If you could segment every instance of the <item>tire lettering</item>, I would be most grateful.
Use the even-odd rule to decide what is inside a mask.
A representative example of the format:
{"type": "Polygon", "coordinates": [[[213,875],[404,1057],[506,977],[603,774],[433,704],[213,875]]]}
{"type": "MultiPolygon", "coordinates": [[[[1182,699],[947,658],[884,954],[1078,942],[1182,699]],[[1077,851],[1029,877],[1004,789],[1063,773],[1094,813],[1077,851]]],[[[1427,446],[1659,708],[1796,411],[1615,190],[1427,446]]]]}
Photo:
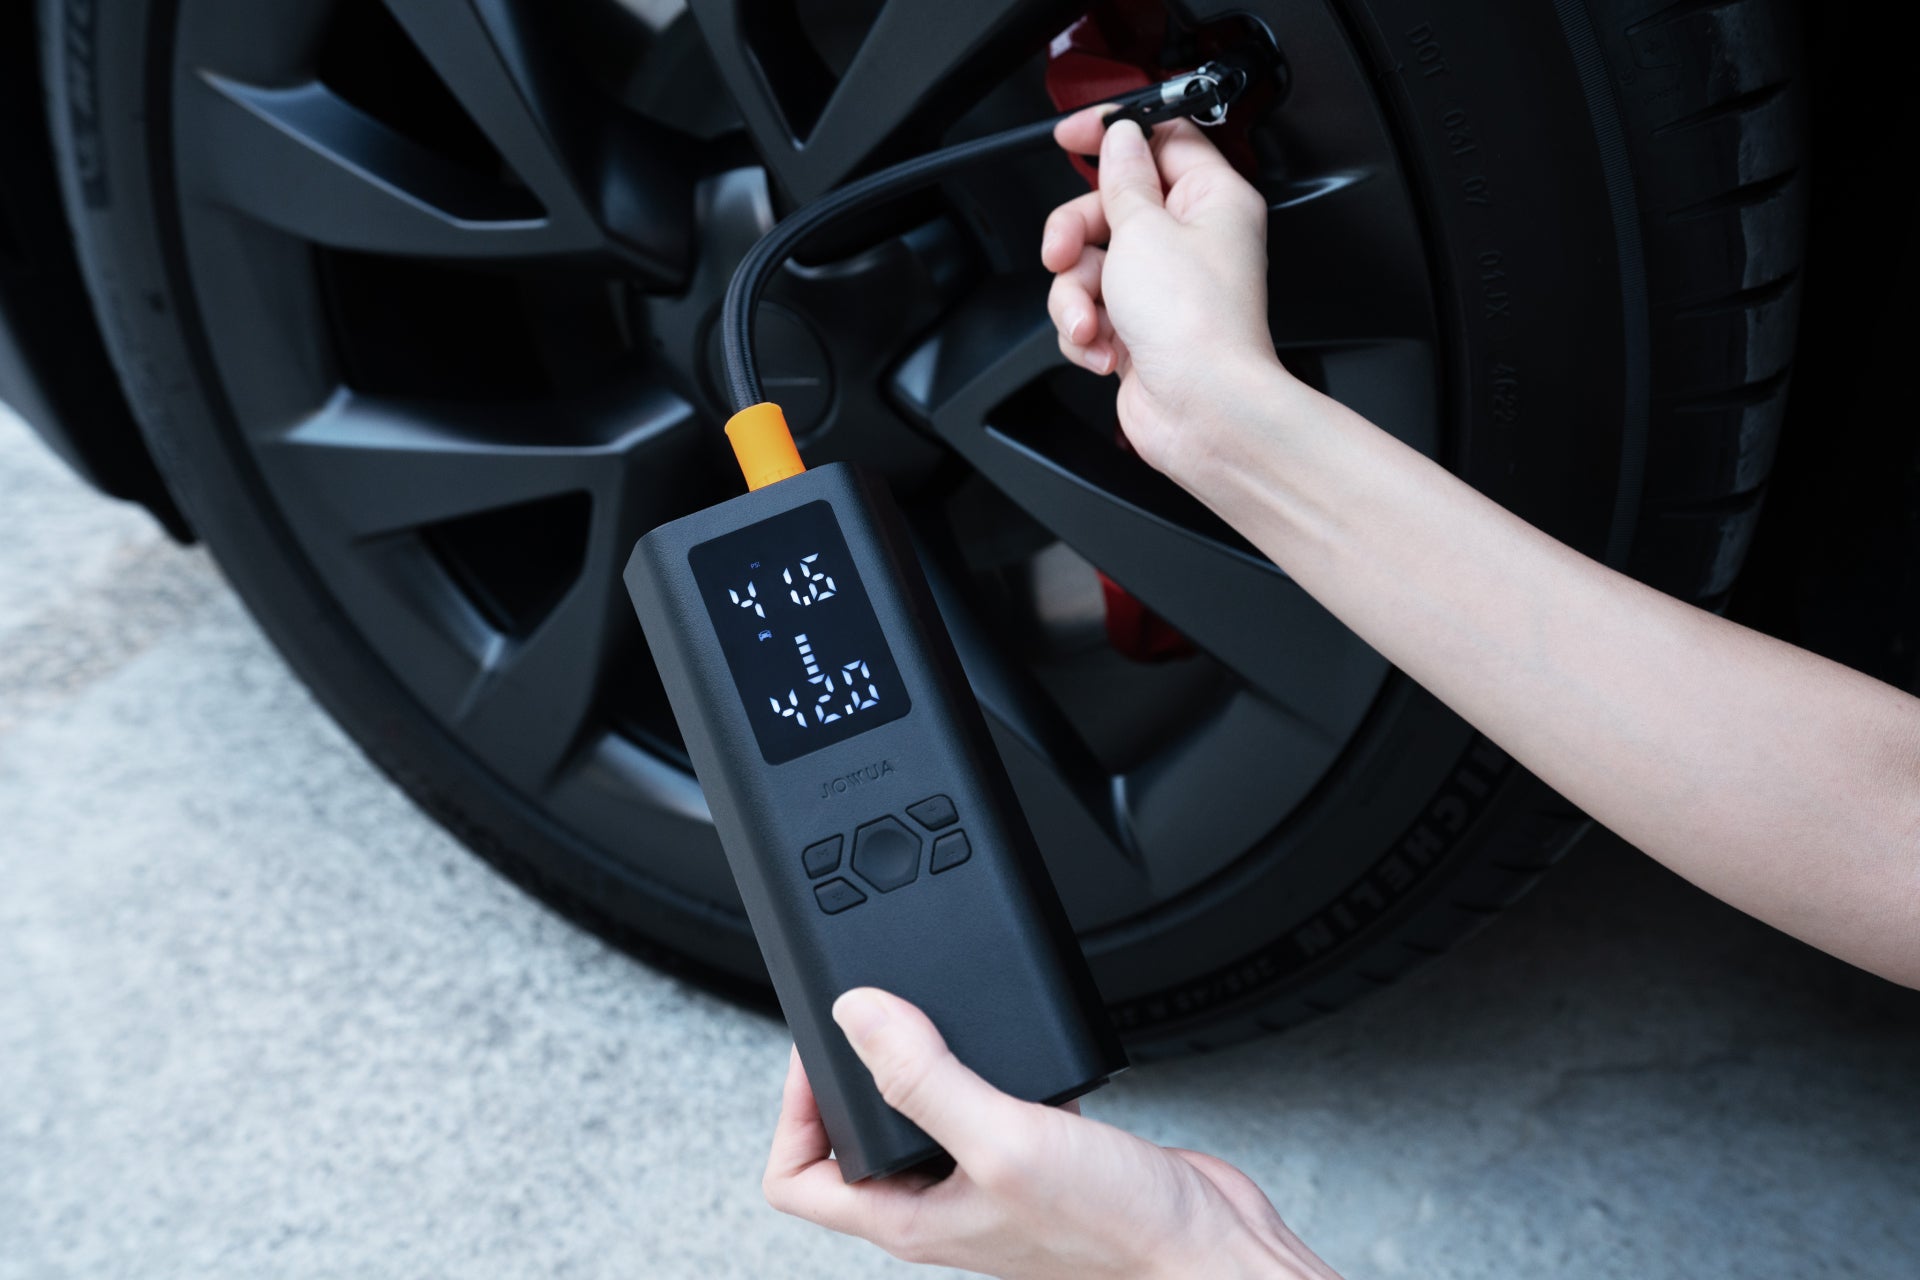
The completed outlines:
{"type": "Polygon", "coordinates": [[[1414,56],[1421,75],[1427,79],[1447,74],[1449,69],[1444,55],[1438,45],[1432,25],[1428,23],[1421,23],[1409,29],[1406,35],[1414,50],[1414,56]]]}

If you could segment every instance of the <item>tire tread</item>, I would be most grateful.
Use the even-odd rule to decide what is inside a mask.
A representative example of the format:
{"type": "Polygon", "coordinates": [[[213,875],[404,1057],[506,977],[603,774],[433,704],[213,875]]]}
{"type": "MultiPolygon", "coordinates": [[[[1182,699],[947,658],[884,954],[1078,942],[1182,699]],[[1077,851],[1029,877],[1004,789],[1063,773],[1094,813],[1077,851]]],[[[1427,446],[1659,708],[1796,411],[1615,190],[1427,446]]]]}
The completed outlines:
{"type": "Polygon", "coordinates": [[[1652,130],[1652,136],[1657,137],[1714,123],[1726,117],[1756,111],[1775,102],[1789,89],[1791,82],[1786,80],[1775,80],[1759,87],[1717,101],[1703,108],[1672,120],[1652,130]]]}

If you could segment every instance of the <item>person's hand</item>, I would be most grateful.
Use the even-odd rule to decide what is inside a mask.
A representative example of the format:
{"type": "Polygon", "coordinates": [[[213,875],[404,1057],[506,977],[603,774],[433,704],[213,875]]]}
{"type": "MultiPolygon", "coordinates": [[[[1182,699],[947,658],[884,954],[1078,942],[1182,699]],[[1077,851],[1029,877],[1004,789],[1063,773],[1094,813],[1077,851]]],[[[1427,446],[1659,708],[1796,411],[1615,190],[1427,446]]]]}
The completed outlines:
{"type": "Polygon", "coordinates": [[[903,1259],[1015,1278],[1201,1276],[1225,1280],[1239,1276],[1338,1278],[1291,1233],[1254,1182],[1211,1155],[1160,1147],[1066,1109],[1021,1102],[995,1089],[957,1060],[927,1017],[913,1005],[876,989],[860,988],[841,995],[832,1013],[889,1104],[920,1126],[955,1158],[956,1168],[943,1178],[915,1171],[852,1185],[843,1182],[797,1052],[792,1057],[763,1186],[772,1207],[840,1232],[863,1237],[903,1259]]]}
{"type": "Polygon", "coordinates": [[[1274,351],[1267,320],[1266,203],[1192,122],[1181,119],[1156,126],[1150,143],[1132,121],[1105,128],[1102,108],[1091,108],[1059,124],[1055,139],[1071,153],[1099,155],[1099,189],[1063,204],[1049,216],[1042,239],[1041,262],[1056,275],[1048,303],[1065,356],[1097,374],[1119,373],[1119,422],[1140,457],[1178,480],[1187,481],[1212,432],[1257,407],[1247,401],[1277,385],[1289,385],[1274,351]]]}

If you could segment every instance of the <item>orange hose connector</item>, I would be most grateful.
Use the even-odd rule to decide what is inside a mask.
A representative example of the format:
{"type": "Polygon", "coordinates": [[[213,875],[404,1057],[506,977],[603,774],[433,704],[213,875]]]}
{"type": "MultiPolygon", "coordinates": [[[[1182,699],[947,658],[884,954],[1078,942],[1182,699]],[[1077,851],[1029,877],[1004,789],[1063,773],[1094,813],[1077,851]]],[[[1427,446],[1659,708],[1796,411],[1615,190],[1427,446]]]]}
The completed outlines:
{"type": "Polygon", "coordinates": [[[805,466],[798,452],[780,406],[771,402],[761,402],[735,413],[727,423],[725,429],[749,489],[755,490],[804,472],[805,466]]]}

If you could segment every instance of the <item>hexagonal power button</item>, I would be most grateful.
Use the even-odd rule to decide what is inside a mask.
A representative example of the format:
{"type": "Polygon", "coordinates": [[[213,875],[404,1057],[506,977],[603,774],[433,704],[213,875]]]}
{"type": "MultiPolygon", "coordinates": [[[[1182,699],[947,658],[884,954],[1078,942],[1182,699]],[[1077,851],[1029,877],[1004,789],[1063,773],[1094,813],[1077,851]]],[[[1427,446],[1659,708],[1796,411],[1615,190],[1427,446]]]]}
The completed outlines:
{"type": "Polygon", "coordinates": [[[851,866],[865,880],[883,893],[905,886],[916,878],[919,868],[921,839],[894,817],[886,817],[863,825],[856,831],[851,866]]]}

